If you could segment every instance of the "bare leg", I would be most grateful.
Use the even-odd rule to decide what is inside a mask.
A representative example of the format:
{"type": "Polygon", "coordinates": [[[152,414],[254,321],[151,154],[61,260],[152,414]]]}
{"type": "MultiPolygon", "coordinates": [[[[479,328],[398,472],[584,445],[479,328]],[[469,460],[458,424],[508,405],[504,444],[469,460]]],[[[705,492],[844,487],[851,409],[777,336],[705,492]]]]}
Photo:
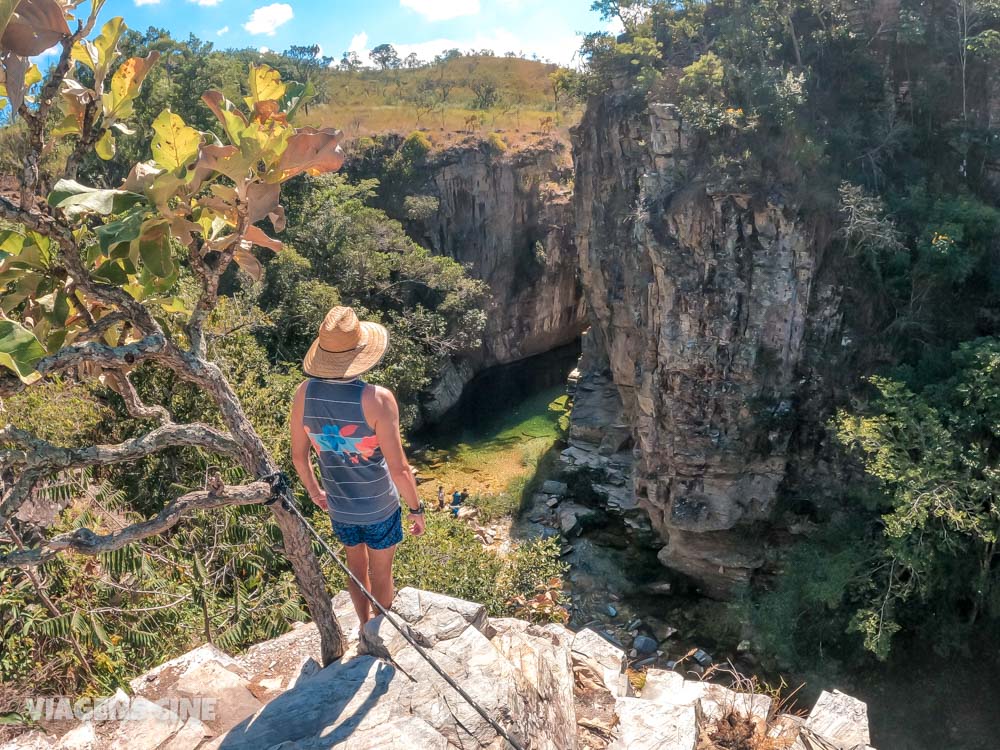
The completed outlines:
{"type": "Polygon", "coordinates": [[[395,550],[395,544],[393,546],[383,550],[368,549],[368,556],[371,574],[371,590],[378,602],[387,609],[391,606],[395,594],[392,567],[395,550]]]}
{"type": "MultiPolygon", "coordinates": [[[[346,546],[345,549],[348,567],[367,589],[371,590],[371,584],[369,578],[369,558],[367,545],[362,544],[351,546],[346,546]]],[[[362,626],[370,619],[371,615],[370,603],[360,589],[353,581],[348,580],[348,590],[353,604],[362,626]]]]}

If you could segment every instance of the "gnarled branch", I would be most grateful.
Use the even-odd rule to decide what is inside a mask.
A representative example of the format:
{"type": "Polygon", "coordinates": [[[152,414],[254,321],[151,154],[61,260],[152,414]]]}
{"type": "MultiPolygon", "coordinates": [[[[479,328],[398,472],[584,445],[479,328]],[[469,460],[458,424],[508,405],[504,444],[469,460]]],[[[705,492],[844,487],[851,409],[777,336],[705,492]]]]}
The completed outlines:
{"type": "MultiPolygon", "coordinates": [[[[90,363],[106,369],[119,369],[133,366],[140,362],[156,358],[167,346],[167,342],[163,334],[154,334],[138,341],[120,346],[112,347],[102,343],[91,342],[66,346],[55,353],[39,360],[36,369],[40,375],[45,376],[64,372],[82,364],[90,363]]],[[[23,390],[27,386],[17,378],[8,376],[0,379],[0,397],[10,396],[23,390]]]]}
{"type": "Polygon", "coordinates": [[[54,538],[33,549],[17,550],[0,557],[0,567],[35,566],[61,552],[69,551],[91,556],[113,551],[145,538],[161,534],[176,525],[186,513],[228,506],[259,504],[270,499],[272,492],[270,485],[265,482],[255,482],[247,485],[223,486],[210,490],[199,490],[188,493],[171,502],[153,518],[129,526],[119,531],[102,535],[84,527],[54,538]]]}
{"type": "Polygon", "coordinates": [[[235,440],[229,435],[203,424],[182,424],[168,423],[138,437],[116,444],[87,446],[80,448],[67,448],[54,445],[14,426],[8,426],[0,430],[0,444],[12,444],[16,449],[0,451],[0,470],[18,466],[48,473],[132,461],[149,456],[171,447],[199,447],[219,454],[238,455],[239,448],[235,440]]]}
{"type": "Polygon", "coordinates": [[[120,371],[107,371],[105,375],[107,385],[119,394],[123,399],[130,415],[137,419],[154,419],[159,421],[163,424],[171,423],[171,415],[165,407],[158,405],[148,406],[141,399],[127,373],[120,371]]]}

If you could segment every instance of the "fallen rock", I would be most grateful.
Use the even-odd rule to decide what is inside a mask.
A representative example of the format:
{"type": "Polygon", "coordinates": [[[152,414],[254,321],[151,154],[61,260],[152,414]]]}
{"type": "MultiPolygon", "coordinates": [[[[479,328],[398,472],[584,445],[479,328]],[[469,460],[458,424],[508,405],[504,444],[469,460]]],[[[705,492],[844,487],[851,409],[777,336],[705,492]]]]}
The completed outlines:
{"type": "Polygon", "coordinates": [[[615,711],[618,721],[615,740],[608,746],[608,750],[695,750],[698,740],[698,724],[695,706],[671,706],[654,704],[642,699],[621,697],[616,700],[615,711]]]}
{"type": "Polygon", "coordinates": [[[586,628],[577,633],[572,641],[571,648],[574,667],[581,666],[587,667],[599,676],[604,688],[616,696],[624,694],[623,681],[623,673],[625,665],[625,654],[623,650],[610,642],[595,630],[586,628]]]}
{"type": "Polygon", "coordinates": [[[654,653],[657,649],[659,643],[654,639],[645,635],[637,635],[633,641],[633,646],[639,654],[645,655],[654,653]]]}
{"type": "Polygon", "coordinates": [[[547,480],[542,484],[541,491],[546,494],[561,497],[566,495],[568,491],[568,484],[554,480],[547,480]]]}
{"type": "Polygon", "coordinates": [[[823,691],[805,722],[805,727],[842,750],[851,750],[858,745],[867,746],[870,741],[867,707],[865,703],[837,690],[832,692],[823,691]]]}

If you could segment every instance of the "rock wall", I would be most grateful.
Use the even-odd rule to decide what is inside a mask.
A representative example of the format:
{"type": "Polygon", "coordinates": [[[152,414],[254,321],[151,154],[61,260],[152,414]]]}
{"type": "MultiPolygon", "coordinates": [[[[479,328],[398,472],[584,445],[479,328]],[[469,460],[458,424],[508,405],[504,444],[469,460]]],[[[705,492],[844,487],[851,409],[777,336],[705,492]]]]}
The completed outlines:
{"type": "Polygon", "coordinates": [[[839,334],[839,293],[820,277],[825,243],[822,229],[806,220],[792,201],[778,193],[732,193],[690,177],[688,136],[675,108],[664,103],[638,107],[610,94],[592,101],[574,135],[576,177],[574,198],[581,277],[595,335],[607,361],[593,366],[609,368],[635,441],[635,492],[666,544],[659,556],[666,565],[696,579],[708,594],[724,597],[743,585],[764,561],[763,523],[770,519],[789,461],[789,445],[796,419],[796,396],[803,383],[806,343],[825,349],[839,334]]]}
{"type": "Polygon", "coordinates": [[[492,154],[479,147],[455,147],[432,157],[426,169],[428,178],[423,191],[439,199],[439,210],[427,220],[410,223],[409,228],[416,239],[436,252],[468,265],[473,276],[486,281],[492,291],[483,349],[471,359],[476,369],[515,361],[571,343],[581,333],[586,319],[577,277],[577,260],[574,240],[570,158],[566,144],[551,139],[538,146],[503,155],[492,154]]]}

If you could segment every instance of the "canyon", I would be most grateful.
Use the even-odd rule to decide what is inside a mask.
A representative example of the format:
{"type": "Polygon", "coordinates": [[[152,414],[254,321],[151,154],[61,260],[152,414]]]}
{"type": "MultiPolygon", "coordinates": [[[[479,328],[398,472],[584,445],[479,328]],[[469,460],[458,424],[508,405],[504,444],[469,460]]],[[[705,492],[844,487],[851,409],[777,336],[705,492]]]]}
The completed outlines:
{"type": "Polygon", "coordinates": [[[588,331],[570,437],[573,447],[596,458],[583,464],[597,471],[627,471],[627,486],[618,480],[615,503],[641,507],[659,538],[662,564],[691,579],[709,596],[730,597],[745,588],[763,561],[781,487],[796,470],[795,438],[826,417],[822,407],[799,407],[822,389],[818,361],[836,362],[841,354],[841,293],[825,259],[830,230],[782,195],[732,192],[686,174],[690,137],[677,109],[668,103],[636,104],[634,98],[613,90],[591,101],[573,135],[573,165],[567,164],[566,144],[554,139],[502,157],[475,146],[456,147],[429,158],[420,192],[436,197],[439,210],[424,220],[406,222],[413,238],[461,262],[490,286],[492,296],[482,350],[452,359],[443,369],[424,408],[430,422],[447,412],[475,372],[557,348],[588,331]]]}

